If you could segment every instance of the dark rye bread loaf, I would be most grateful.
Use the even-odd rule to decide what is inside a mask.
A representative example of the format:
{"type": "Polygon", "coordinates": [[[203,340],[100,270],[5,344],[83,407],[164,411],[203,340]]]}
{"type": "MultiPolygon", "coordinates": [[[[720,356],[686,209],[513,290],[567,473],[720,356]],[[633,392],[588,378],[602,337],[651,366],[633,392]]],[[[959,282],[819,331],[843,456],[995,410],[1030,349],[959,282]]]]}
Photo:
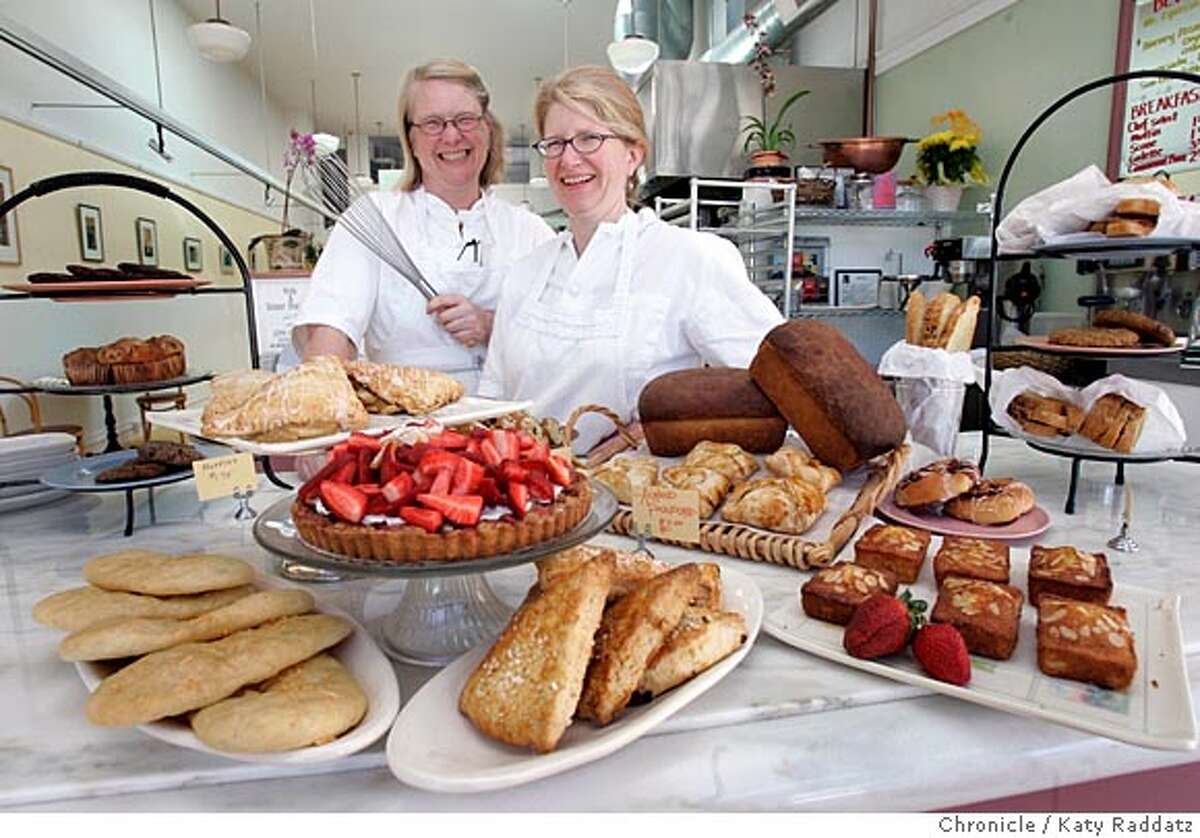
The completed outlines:
{"type": "Polygon", "coordinates": [[[748,369],[714,367],[675,371],[655,378],[644,387],[639,397],[638,412],[648,447],[653,454],[660,456],[678,456],[688,453],[699,441],[733,443],[752,453],[772,453],[781,447],[788,423],[751,378],[748,369]]]}
{"type": "Polygon", "coordinates": [[[805,441],[813,455],[825,463],[846,472],[903,443],[907,429],[903,413],[887,385],[847,339],[837,329],[813,320],[794,320],[774,328],[763,340],[749,370],[753,379],[805,441]]]}

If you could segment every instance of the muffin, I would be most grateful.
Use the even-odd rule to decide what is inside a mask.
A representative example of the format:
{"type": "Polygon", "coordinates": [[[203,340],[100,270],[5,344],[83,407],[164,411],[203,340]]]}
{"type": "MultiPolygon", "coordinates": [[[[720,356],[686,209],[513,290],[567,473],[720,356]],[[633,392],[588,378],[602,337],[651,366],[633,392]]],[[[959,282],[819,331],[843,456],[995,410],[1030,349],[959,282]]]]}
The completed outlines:
{"type": "Polygon", "coordinates": [[[99,361],[97,347],[81,347],[65,354],[62,359],[64,373],[69,382],[74,386],[97,385],[103,385],[111,383],[111,373],[109,367],[99,361]]]}
{"type": "Polygon", "coordinates": [[[113,383],[124,384],[159,381],[178,377],[184,373],[186,366],[183,343],[173,336],[159,336],[144,340],[133,338],[122,338],[99,349],[97,355],[100,362],[109,366],[113,383]]]}

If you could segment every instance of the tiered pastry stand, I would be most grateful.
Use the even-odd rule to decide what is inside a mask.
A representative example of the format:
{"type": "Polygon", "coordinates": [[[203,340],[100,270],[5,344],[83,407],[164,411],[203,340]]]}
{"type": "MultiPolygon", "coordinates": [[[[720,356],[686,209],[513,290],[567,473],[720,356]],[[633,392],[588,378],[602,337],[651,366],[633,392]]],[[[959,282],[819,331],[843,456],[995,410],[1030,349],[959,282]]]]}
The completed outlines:
{"type": "Polygon", "coordinates": [[[436,561],[406,564],[381,560],[356,559],[319,550],[304,543],[293,525],[289,511],[295,498],[290,495],[273,504],[257,517],[252,531],[259,544],[285,561],[295,560],[304,566],[341,573],[407,579],[397,610],[371,627],[382,647],[389,656],[407,663],[440,667],[500,633],[512,611],[493,591],[483,574],[526,563],[584,542],[603,531],[619,508],[615,496],[604,486],[592,482],[592,504],[588,515],[574,528],[558,538],[510,553],[456,562],[436,561]]]}

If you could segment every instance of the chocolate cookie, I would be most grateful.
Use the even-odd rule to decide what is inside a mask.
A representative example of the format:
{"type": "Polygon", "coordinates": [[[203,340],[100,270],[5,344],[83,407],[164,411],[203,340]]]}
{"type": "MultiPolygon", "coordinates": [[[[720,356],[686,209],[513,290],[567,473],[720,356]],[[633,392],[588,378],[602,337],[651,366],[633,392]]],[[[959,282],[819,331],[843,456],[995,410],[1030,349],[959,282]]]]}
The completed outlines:
{"type": "Polygon", "coordinates": [[[1131,311],[1115,309],[1108,309],[1095,313],[1094,322],[1096,326],[1129,330],[1134,332],[1141,338],[1142,342],[1169,347],[1174,345],[1176,338],[1174,330],[1162,323],[1147,316],[1131,311]]]}
{"type": "Polygon", "coordinates": [[[1049,343],[1059,345],[1086,347],[1115,348],[1127,348],[1135,346],[1140,342],[1140,337],[1136,332],[1123,328],[1067,328],[1054,331],[1049,334],[1049,343]]]}
{"type": "Polygon", "coordinates": [[[193,446],[179,443],[159,441],[150,441],[139,447],[138,461],[177,467],[187,466],[204,456],[193,446]]]}
{"type": "Polygon", "coordinates": [[[96,483],[104,484],[124,482],[160,476],[168,472],[168,467],[160,463],[148,462],[134,460],[108,468],[96,475],[94,479],[96,483]]]}

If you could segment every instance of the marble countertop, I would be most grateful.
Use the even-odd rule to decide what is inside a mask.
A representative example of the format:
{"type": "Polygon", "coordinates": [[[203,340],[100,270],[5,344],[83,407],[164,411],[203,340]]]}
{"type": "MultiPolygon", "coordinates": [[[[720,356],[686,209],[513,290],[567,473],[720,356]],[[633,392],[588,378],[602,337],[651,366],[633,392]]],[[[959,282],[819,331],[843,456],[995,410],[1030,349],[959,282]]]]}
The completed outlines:
{"type": "MultiPolygon", "coordinates": [[[[59,634],[31,621],[31,605],[48,593],[79,584],[81,565],[93,555],[127,547],[180,551],[202,549],[245,557],[269,572],[275,561],[254,542],[248,522],[233,521],[231,502],[198,503],[190,482],[156,492],[158,525],[146,527],[144,506],[133,538],[121,538],[124,510],[121,495],[76,496],[40,508],[0,515],[3,620],[0,624],[0,707],[6,722],[0,736],[0,805],[29,810],[628,810],[931,809],[1200,760],[1200,752],[1168,752],[1141,748],[960,702],[822,661],[761,635],[752,652],[730,677],[651,735],[598,762],[528,786],[484,795],[457,796],[425,793],[399,784],[385,767],[381,743],[348,759],[320,766],[283,767],[241,763],[175,748],[131,730],[93,728],[82,717],[85,689],[73,670],[54,655],[59,634]],[[315,773],[321,773],[319,796],[309,794],[315,773]]],[[[1194,699],[1200,692],[1200,513],[1194,464],[1129,465],[1126,476],[1134,492],[1133,534],[1143,546],[1139,554],[1108,553],[1117,582],[1179,593],[1194,699]]],[[[1013,474],[1031,485],[1053,518],[1053,528],[1038,540],[1097,550],[1119,529],[1122,495],[1109,464],[1084,463],[1075,516],[1062,513],[1070,462],[1036,454],[1017,441],[996,440],[989,474],[1013,474]]],[[[394,607],[404,582],[364,578],[311,588],[318,597],[370,623],[394,607]]],[[[767,614],[792,595],[807,574],[765,564],[718,558],[751,575],[763,590],[767,614]]],[[[501,599],[518,603],[534,574],[522,566],[488,576],[501,599]]],[[[416,667],[396,667],[403,697],[411,696],[432,673],[416,667]]],[[[671,561],[696,554],[655,544],[656,553],[671,561]]],[[[253,501],[260,510],[280,493],[264,489],[253,501]]],[[[968,436],[958,453],[970,456],[978,444],[968,436]]],[[[623,545],[626,540],[604,535],[600,540],[623,545]]]]}

